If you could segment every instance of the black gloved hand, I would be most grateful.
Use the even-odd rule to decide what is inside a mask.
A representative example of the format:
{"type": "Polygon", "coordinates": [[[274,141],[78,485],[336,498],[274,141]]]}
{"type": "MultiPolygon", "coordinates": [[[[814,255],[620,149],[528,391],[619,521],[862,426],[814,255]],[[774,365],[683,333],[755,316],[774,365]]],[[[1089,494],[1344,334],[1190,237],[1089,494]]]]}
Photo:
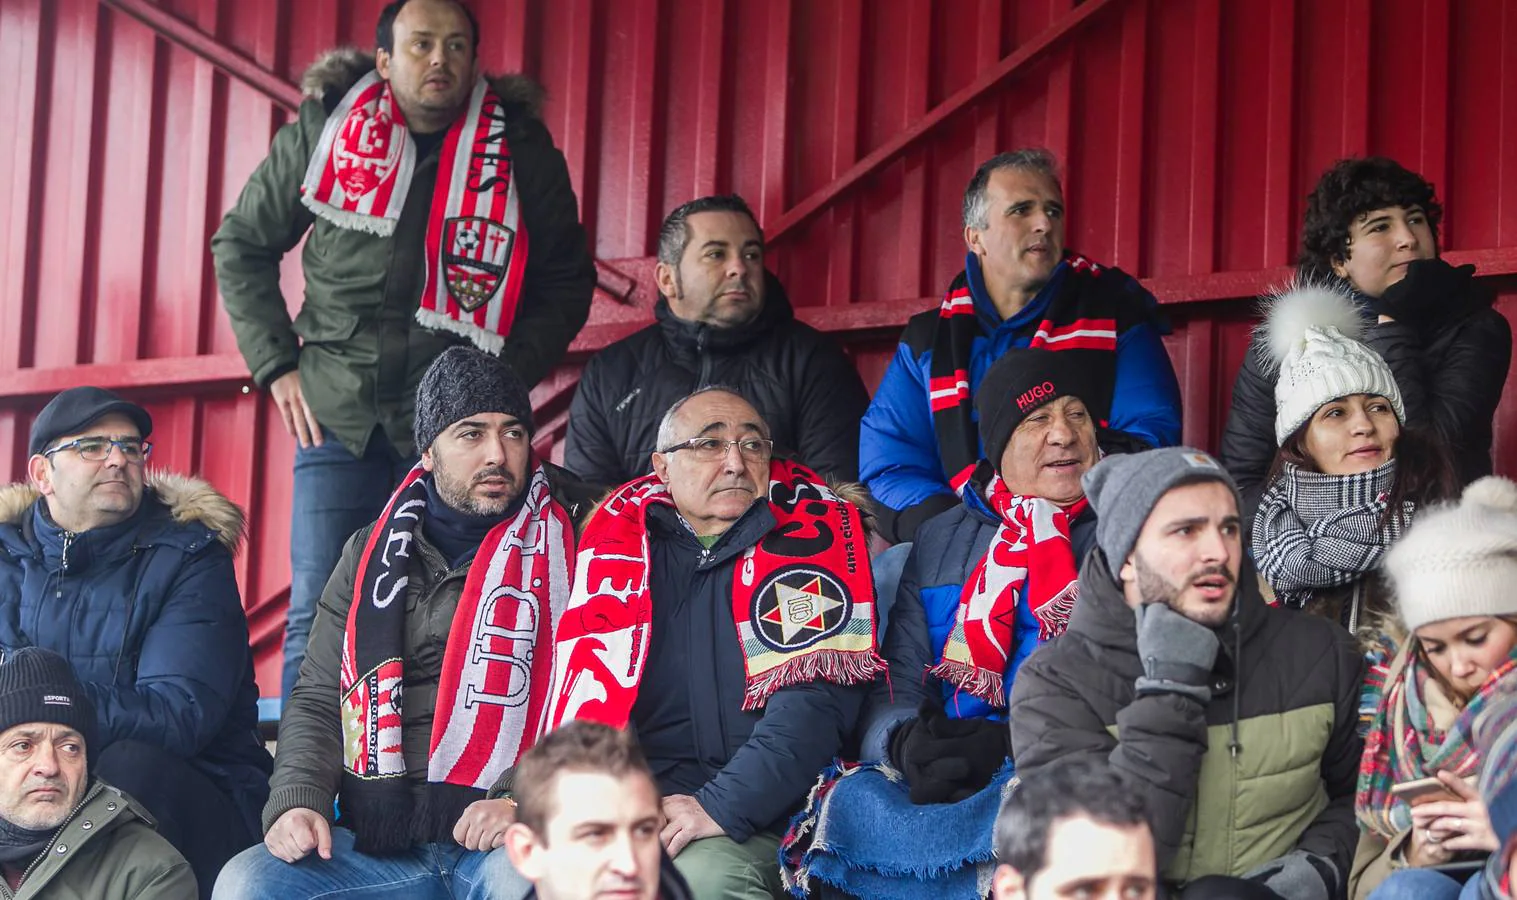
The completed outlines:
{"type": "Polygon", "coordinates": [[[1473,283],[1475,267],[1471,265],[1453,266],[1439,258],[1415,260],[1407,265],[1405,276],[1387,289],[1372,306],[1377,312],[1422,331],[1436,331],[1461,320],[1480,308],[1490,305],[1491,299],[1473,283]]]}
{"type": "Polygon", "coordinates": [[[1004,764],[1009,751],[1009,727],[1004,723],[982,718],[952,719],[930,700],[921,706],[918,718],[902,724],[890,736],[889,759],[906,776],[912,803],[919,804],[958,802],[983,789],[1004,764]]]}

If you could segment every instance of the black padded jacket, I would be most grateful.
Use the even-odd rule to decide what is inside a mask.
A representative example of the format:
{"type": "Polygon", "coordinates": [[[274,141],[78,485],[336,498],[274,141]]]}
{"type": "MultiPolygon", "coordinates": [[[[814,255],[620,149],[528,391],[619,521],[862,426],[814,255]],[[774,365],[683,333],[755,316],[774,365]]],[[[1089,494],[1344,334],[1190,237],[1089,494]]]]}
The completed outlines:
{"type": "Polygon", "coordinates": [[[660,418],[674,402],[702,386],[718,384],[739,389],[753,402],[769,426],[779,452],[801,461],[821,474],[845,481],[858,480],[859,426],[870,397],[850,360],[830,337],[797,320],[781,283],[771,274],[767,275],[764,307],[753,323],[725,330],[678,319],[661,298],[656,305],[656,323],[609,346],[587,362],[571,407],[564,458],[565,466],[587,481],[615,486],[650,472],[660,418]]]}

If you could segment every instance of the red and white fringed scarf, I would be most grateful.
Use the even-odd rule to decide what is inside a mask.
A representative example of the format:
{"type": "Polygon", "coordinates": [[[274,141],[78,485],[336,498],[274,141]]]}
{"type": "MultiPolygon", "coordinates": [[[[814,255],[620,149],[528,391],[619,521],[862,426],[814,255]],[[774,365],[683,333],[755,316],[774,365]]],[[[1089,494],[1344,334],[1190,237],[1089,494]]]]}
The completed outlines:
{"type": "Polygon", "coordinates": [[[1013,649],[1015,610],[1019,592],[1026,588],[1024,600],[1039,623],[1039,642],[1063,634],[1079,593],[1078,570],[1070,537],[1070,523],[1088,504],[1084,498],[1066,509],[1042,498],[1013,495],[998,474],[990,483],[987,500],[1002,521],[986,553],[964,584],[954,625],[944,645],[941,662],[929,670],[934,675],[998,708],[1005,708],[1004,675],[1013,649]]]}
{"type": "MultiPolygon", "coordinates": [[[[426,279],[416,318],[421,324],[462,334],[486,352],[499,353],[518,310],[527,252],[527,233],[520,216],[519,199],[504,128],[504,104],[482,78],[475,84],[466,113],[452,124],[443,141],[425,241],[426,279]]],[[[312,211],[341,228],[390,236],[399,221],[417,162],[417,149],[387,82],[372,71],[350,89],[328,118],[301,185],[302,201],[312,211]]]]}
{"type": "MultiPolygon", "coordinates": [[[[815,473],[797,463],[773,460],[768,499],[777,525],[735,563],[731,607],[746,665],[747,687],[743,710],[760,709],[775,690],[821,679],[845,685],[869,681],[886,668],[876,652],[873,582],[859,510],[829,489],[815,473]]],[[[647,511],[654,504],[674,505],[664,485],[651,475],[618,488],[592,517],[581,536],[571,603],[557,630],[549,729],[579,718],[622,727],[628,723],[645,666],[652,619],[647,511]]]]}
{"type": "Polygon", "coordinates": [[[361,852],[390,853],[414,843],[446,839],[464,806],[482,797],[498,776],[532,745],[541,725],[552,668],[552,630],[568,601],[573,531],[568,515],[552,497],[544,469],[536,463],[520,510],[488,532],[469,568],[445,649],[431,736],[425,808],[413,811],[402,747],[402,697],[407,587],[416,527],[425,519],[427,498],[420,465],[409,473],[368,538],[358,564],[354,599],[347,619],[340,678],[340,700],[344,742],[342,815],[352,825],[361,852]]]}

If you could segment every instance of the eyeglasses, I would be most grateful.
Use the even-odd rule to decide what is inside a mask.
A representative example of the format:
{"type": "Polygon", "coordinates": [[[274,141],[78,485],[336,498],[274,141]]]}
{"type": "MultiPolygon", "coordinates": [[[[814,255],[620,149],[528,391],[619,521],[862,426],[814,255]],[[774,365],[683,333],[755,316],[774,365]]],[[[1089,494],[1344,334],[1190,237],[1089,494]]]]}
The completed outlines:
{"type": "Polygon", "coordinates": [[[736,446],[744,459],[755,462],[767,461],[772,457],[774,444],[773,440],[761,438],[747,438],[739,440],[726,440],[709,437],[696,437],[659,451],[666,454],[688,449],[697,460],[707,462],[717,461],[725,457],[732,446],[736,446]]]}
{"type": "Polygon", "coordinates": [[[151,452],[153,445],[148,441],[132,438],[118,440],[104,437],[87,437],[74,440],[43,452],[45,457],[66,450],[74,450],[85,461],[100,462],[108,459],[113,447],[120,449],[124,458],[131,463],[138,463],[147,459],[151,452]]]}

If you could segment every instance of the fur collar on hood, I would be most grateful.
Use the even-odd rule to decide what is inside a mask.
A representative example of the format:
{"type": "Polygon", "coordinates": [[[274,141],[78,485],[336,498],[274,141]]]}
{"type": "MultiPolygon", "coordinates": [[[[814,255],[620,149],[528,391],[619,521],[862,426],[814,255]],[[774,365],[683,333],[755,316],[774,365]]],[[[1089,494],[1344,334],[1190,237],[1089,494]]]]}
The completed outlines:
{"type": "MultiPolygon", "coordinates": [[[[301,78],[300,87],[304,99],[316,99],[331,108],[357,81],[376,66],[373,54],[351,47],[341,47],[323,53],[307,69],[301,78]]],[[[514,107],[519,113],[539,119],[545,91],[534,79],[522,74],[484,74],[491,89],[510,107],[514,107]]]]}
{"type": "MultiPolygon", "coordinates": [[[[175,522],[180,524],[199,523],[217,532],[219,541],[232,553],[236,553],[245,535],[246,520],[243,511],[203,479],[157,471],[147,474],[146,489],[168,507],[175,522]]],[[[0,487],[0,524],[19,525],[25,512],[42,496],[30,485],[23,482],[0,487]]]]}

